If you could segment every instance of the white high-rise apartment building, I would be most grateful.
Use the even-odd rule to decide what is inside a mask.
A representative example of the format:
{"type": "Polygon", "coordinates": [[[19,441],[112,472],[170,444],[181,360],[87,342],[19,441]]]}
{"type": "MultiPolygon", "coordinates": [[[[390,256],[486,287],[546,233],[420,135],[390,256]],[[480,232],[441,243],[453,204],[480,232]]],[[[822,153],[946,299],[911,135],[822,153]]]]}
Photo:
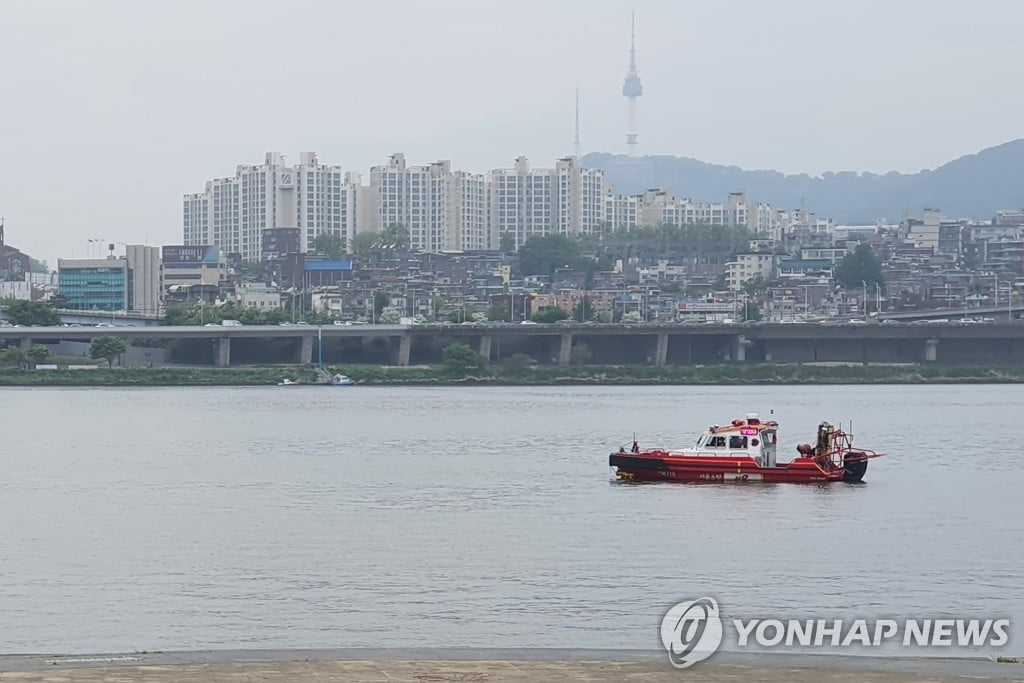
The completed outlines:
{"type": "Polygon", "coordinates": [[[638,213],[641,202],[641,195],[615,195],[610,185],[606,190],[605,209],[605,222],[607,230],[612,231],[623,229],[627,230],[638,225],[638,213]]]}
{"type": "Polygon", "coordinates": [[[303,252],[309,250],[316,236],[323,233],[337,234],[349,243],[355,234],[361,191],[359,174],[342,172],[340,167],[320,164],[315,153],[303,152],[297,165],[287,165],[279,153],[267,153],[263,165],[238,165],[234,177],[215,179],[207,182],[205,192],[183,196],[183,237],[185,245],[216,245],[226,252],[240,254],[243,260],[260,260],[262,230],[276,228],[298,228],[300,232],[300,247],[303,252]]]}
{"type": "Polygon", "coordinates": [[[513,169],[497,169],[490,172],[492,231],[498,240],[502,234],[512,234],[517,248],[534,235],[563,234],[572,236],[599,232],[606,214],[605,203],[606,185],[603,172],[583,169],[576,157],[568,157],[558,160],[554,169],[531,169],[526,157],[518,157],[513,169]]]}
{"type": "Polygon", "coordinates": [[[493,248],[490,232],[488,205],[488,184],[485,176],[461,171],[452,171],[450,161],[437,161],[425,166],[408,166],[404,154],[396,153],[391,156],[387,164],[370,168],[370,192],[376,206],[375,232],[398,223],[408,230],[411,249],[425,251],[464,250],[481,250],[493,248]]]}
{"type": "Polygon", "coordinates": [[[301,153],[298,165],[287,165],[280,154],[268,153],[262,165],[238,166],[234,177],[210,180],[202,193],[185,195],[183,205],[183,236],[185,246],[213,245],[250,261],[261,258],[263,230],[278,228],[297,228],[300,232],[300,249],[308,252],[317,234],[336,233],[349,243],[357,232],[378,232],[394,223],[408,229],[412,249],[426,251],[498,249],[502,233],[513,236],[517,248],[534,235],[560,234],[574,236],[599,233],[606,223],[616,228],[642,224],[643,196],[621,197],[612,195],[601,171],[583,169],[575,156],[559,159],[553,168],[532,169],[524,156],[517,159],[514,168],[493,170],[486,174],[452,170],[450,161],[439,161],[423,166],[408,166],[404,154],[394,153],[386,164],[371,168],[369,186],[362,187],[359,174],[343,172],[338,166],[321,165],[313,153],[301,153]]]}
{"type": "Polygon", "coordinates": [[[476,251],[497,249],[499,245],[498,238],[490,217],[490,183],[486,175],[456,171],[454,184],[456,200],[455,210],[456,238],[459,250],[476,251]]]}
{"type": "Polygon", "coordinates": [[[698,224],[717,226],[745,226],[754,234],[769,235],[778,227],[779,211],[767,204],[750,204],[743,192],[732,192],[725,203],[705,203],[677,197],[668,190],[656,189],[637,195],[617,195],[607,192],[605,202],[605,219],[611,229],[665,225],[682,226],[698,224]]]}

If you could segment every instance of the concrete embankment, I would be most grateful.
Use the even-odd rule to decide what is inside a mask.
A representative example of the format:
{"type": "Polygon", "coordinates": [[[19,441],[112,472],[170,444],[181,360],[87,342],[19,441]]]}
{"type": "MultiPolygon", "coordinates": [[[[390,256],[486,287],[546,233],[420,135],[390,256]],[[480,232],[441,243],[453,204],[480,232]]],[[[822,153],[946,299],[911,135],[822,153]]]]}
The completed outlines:
{"type": "Polygon", "coordinates": [[[264,681],[297,683],[309,681],[378,681],[420,683],[427,681],[516,681],[536,683],[563,681],[616,682],[620,681],[671,682],[682,680],[710,683],[757,680],[766,683],[813,683],[833,681],[855,683],[942,683],[967,680],[1024,681],[1024,665],[999,663],[981,659],[885,658],[809,655],[746,655],[722,653],[683,672],[671,667],[662,653],[601,650],[352,650],[310,650],[193,652],[76,656],[0,656],[0,679],[23,681],[175,681],[185,683],[213,681],[264,681]]]}

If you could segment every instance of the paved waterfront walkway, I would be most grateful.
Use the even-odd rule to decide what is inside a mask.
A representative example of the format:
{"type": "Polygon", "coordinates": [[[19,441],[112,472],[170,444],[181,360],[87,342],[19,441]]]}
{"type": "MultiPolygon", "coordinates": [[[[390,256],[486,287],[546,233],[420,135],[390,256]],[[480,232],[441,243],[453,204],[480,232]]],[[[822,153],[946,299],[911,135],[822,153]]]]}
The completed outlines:
{"type": "Polygon", "coordinates": [[[557,681],[617,682],[621,681],[722,683],[738,681],[758,681],[766,683],[946,683],[985,680],[1024,681],[1024,664],[1003,664],[982,660],[937,660],[785,655],[749,656],[721,654],[686,671],[674,670],[660,654],[629,651],[497,650],[436,650],[420,651],[364,650],[195,652],[81,656],[0,656],[0,681],[42,681],[125,682],[131,681],[192,683],[257,681],[288,683],[335,681],[406,683],[492,682],[553,683],[557,681]]]}

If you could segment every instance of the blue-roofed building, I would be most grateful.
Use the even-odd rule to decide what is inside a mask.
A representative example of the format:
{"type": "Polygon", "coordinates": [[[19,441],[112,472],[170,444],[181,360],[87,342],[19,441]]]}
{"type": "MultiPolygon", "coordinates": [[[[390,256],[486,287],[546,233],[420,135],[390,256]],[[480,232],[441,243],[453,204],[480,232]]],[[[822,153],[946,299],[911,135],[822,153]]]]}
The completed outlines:
{"type": "Polygon", "coordinates": [[[304,266],[303,280],[305,288],[335,285],[339,282],[352,280],[353,263],[349,261],[311,260],[307,257],[304,266]]]}

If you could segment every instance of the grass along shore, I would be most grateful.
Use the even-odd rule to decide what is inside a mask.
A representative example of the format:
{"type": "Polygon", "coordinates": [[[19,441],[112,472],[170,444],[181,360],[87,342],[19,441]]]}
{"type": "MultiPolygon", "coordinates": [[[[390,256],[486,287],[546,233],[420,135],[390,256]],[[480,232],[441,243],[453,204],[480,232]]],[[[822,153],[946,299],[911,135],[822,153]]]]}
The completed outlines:
{"type": "MultiPolygon", "coordinates": [[[[542,366],[525,369],[509,370],[496,366],[480,370],[454,371],[444,366],[330,366],[331,372],[340,372],[365,385],[728,385],[755,384],[875,384],[976,383],[1024,383],[1024,365],[963,365],[761,364],[693,366],[596,366],[562,367],[542,366]]],[[[283,379],[313,384],[316,372],[308,366],[282,365],[224,368],[169,367],[136,369],[54,370],[0,370],[0,386],[246,386],[275,385],[283,379]]]]}

